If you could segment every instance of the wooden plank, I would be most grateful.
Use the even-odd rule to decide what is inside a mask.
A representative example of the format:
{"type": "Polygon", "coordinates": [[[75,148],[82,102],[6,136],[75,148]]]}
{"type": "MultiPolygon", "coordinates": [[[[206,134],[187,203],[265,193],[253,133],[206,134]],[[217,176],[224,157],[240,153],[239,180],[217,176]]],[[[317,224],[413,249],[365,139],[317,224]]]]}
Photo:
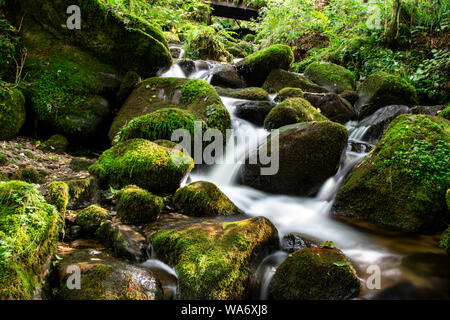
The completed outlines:
{"type": "Polygon", "coordinates": [[[258,10],[241,4],[240,5],[236,5],[233,3],[222,1],[210,1],[210,5],[212,9],[211,13],[213,16],[217,16],[221,17],[234,19],[239,20],[245,20],[249,21],[249,20],[258,18],[258,10]]]}

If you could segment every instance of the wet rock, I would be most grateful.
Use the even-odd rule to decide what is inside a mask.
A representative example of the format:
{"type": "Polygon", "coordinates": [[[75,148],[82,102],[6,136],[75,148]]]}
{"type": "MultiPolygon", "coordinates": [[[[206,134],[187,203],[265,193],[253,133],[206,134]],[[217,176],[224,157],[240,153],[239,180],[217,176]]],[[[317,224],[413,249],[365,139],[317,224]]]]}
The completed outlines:
{"type": "Polygon", "coordinates": [[[279,69],[288,70],[294,59],[291,48],[285,45],[274,45],[267,48],[256,52],[248,56],[236,64],[236,68],[250,86],[261,87],[273,69],[279,69]]]}
{"type": "Polygon", "coordinates": [[[240,118],[248,121],[258,126],[263,126],[264,120],[269,113],[275,105],[274,103],[267,101],[249,101],[247,102],[243,102],[236,104],[235,115],[240,118]]]}
{"type": "Polygon", "coordinates": [[[355,76],[352,72],[341,66],[332,63],[324,62],[317,62],[311,64],[307,67],[305,71],[305,75],[313,81],[326,89],[331,92],[340,93],[346,90],[355,90],[355,76]]]}
{"type": "Polygon", "coordinates": [[[336,214],[359,218],[393,228],[411,232],[427,232],[443,230],[450,221],[450,215],[446,207],[445,196],[448,186],[448,179],[441,177],[449,177],[450,173],[448,163],[441,160],[449,154],[450,133],[450,125],[448,121],[439,117],[405,114],[396,117],[391,123],[381,139],[369,155],[348,177],[339,191],[334,206],[334,210],[336,214]]]}
{"type": "Polygon", "coordinates": [[[339,94],[340,97],[346,100],[353,106],[359,98],[358,92],[349,90],[344,90],[343,92],[339,94]]]}
{"type": "Polygon", "coordinates": [[[315,108],[319,108],[322,114],[328,118],[329,120],[343,124],[351,120],[355,120],[357,116],[352,106],[349,102],[342,98],[338,95],[334,93],[305,93],[304,98],[310,102],[315,108]]]}
{"type": "Polygon", "coordinates": [[[234,215],[243,213],[217,186],[212,183],[204,181],[197,181],[179,189],[175,193],[173,199],[176,209],[187,215],[201,217],[234,215]]]}
{"type": "Polygon", "coordinates": [[[0,87],[0,105],[2,106],[0,109],[0,140],[5,140],[10,139],[16,136],[21,128],[25,122],[26,117],[25,104],[25,100],[24,96],[20,90],[14,88],[10,88],[5,86],[6,87],[0,87]]]}
{"type": "Polygon", "coordinates": [[[349,299],[358,295],[360,288],[360,283],[358,278],[354,269],[344,254],[339,250],[335,248],[331,249],[327,248],[307,248],[298,250],[292,254],[278,267],[270,285],[269,290],[271,298],[277,300],[336,300],[349,299]]]}
{"type": "Polygon", "coordinates": [[[148,252],[148,245],[145,237],[133,227],[110,221],[104,221],[97,230],[95,234],[102,242],[107,247],[113,252],[115,256],[133,262],[144,262],[148,257],[147,250],[148,252]]]}
{"type": "Polygon", "coordinates": [[[310,240],[303,238],[300,234],[291,233],[284,236],[281,241],[281,246],[282,250],[292,253],[300,249],[310,248],[319,246],[317,244],[310,240]]]}
{"type": "Polygon", "coordinates": [[[307,77],[291,72],[286,71],[281,69],[275,69],[269,74],[262,87],[265,90],[270,93],[275,93],[279,91],[284,88],[299,88],[305,92],[315,92],[317,93],[326,92],[326,89],[323,88],[309,80],[307,77]]]}
{"type": "Polygon", "coordinates": [[[170,51],[172,58],[177,59],[175,58],[180,58],[181,52],[182,52],[182,48],[178,47],[170,47],[170,51]]]}
{"type": "Polygon", "coordinates": [[[212,72],[211,85],[215,85],[220,86],[232,88],[242,88],[246,87],[246,83],[243,78],[232,65],[228,64],[225,65],[221,64],[217,64],[213,67],[212,72]]]}
{"type": "Polygon", "coordinates": [[[159,283],[150,270],[132,265],[118,260],[110,255],[101,247],[79,249],[66,246],[60,246],[58,254],[62,259],[57,265],[56,275],[57,279],[58,287],[55,298],[58,300],[154,300],[162,297],[162,291],[159,283]],[[79,290],[69,289],[67,285],[69,278],[73,273],[70,268],[78,267],[81,273],[79,290]]]}
{"type": "Polygon", "coordinates": [[[188,76],[192,74],[196,70],[196,66],[195,61],[194,61],[190,59],[181,59],[176,62],[181,68],[185,75],[188,76]]]}
{"type": "Polygon", "coordinates": [[[359,142],[353,141],[349,141],[350,146],[350,150],[351,152],[362,153],[368,153],[372,150],[374,146],[368,143],[359,142]]]}
{"type": "Polygon", "coordinates": [[[151,233],[148,236],[157,254],[163,261],[171,266],[175,266],[179,279],[179,299],[215,299],[224,300],[248,298],[250,293],[249,282],[251,270],[256,268],[264,257],[279,246],[278,232],[271,222],[264,218],[258,217],[237,222],[223,223],[203,223],[167,229],[151,233]]]}
{"type": "MultiPolygon", "coordinates": [[[[293,194],[301,196],[313,196],[325,181],[336,173],[342,153],[347,144],[348,133],[345,127],[339,124],[328,121],[317,122],[301,123],[286,126],[279,128],[279,147],[274,146],[272,151],[271,140],[273,136],[269,137],[267,143],[259,147],[257,152],[264,155],[279,152],[279,169],[275,174],[270,170],[263,173],[260,168],[268,170],[269,165],[255,164],[250,164],[249,159],[255,156],[251,154],[240,170],[240,183],[264,191],[279,194],[293,194]]],[[[275,171],[275,167],[271,168],[275,171]]]]}
{"type": "Polygon", "coordinates": [[[445,106],[446,105],[438,105],[436,106],[415,106],[411,107],[410,112],[410,113],[415,114],[422,114],[435,116],[438,115],[439,111],[443,110],[445,106]]]}

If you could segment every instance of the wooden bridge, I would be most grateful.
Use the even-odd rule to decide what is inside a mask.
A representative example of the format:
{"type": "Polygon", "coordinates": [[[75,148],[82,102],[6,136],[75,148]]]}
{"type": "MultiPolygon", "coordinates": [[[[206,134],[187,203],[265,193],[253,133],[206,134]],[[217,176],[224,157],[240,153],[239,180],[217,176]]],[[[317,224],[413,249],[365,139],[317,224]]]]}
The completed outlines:
{"type": "Polygon", "coordinates": [[[243,4],[236,4],[232,2],[211,0],[210,3],[211,9],[211,15],[221,17],[234,19],[239,20],[245,20],[249,21],[249,20],[258,18],[258,10],[255,8],[247,6],[243,4]]]}

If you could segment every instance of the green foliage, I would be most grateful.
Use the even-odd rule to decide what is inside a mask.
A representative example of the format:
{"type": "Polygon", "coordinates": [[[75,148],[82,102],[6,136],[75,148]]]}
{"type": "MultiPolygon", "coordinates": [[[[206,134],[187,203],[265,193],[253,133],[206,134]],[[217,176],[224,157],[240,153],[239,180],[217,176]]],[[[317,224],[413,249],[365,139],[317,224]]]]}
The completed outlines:
{"type": "Polygon", "coordinates": [[[4,87],[0,82],[0,140],[4,140],[13,138],[18,133],[25,121],[26,115],[25,104],[25,100],[24,96],[21,91],[17,89],[5,84],[4,87]]]}
{"type": "MultiPolygon", "coordinates": [[[[186,35],[185,57],[196,60],[200,59],[207,60],[226,61],[231,60],[232,56],[226,49],[224,45],[224,39],[227,39],[227,34],[223,32],[216,32],[215,28],[204,26],[194,28],[186,35]]],[[[231,40],[227,40],[228,43],[231,40]]]]}
{"type": "Polygon", "coordinates": [[[440,241],[440,246],[446,250],[447,254],[450,255],[450,227],[449,227],[442,233],[440,241]]]}
{"type": "Polygon", "coordinates": [[[448,105],[441,111],[440,116],[448,120],[450,120],[450,105],[448,105]]]}
{"type": "Polygon", "coordinates": [[[16,71],[19,65],[21,57],[26,51],[21,42],[21,39],[16,29],[12,27],[6,19],[0,13],[0,62],[1,60],[0,69],[0,82],[2,79],[11,82],[16,82],[16,71]]]}

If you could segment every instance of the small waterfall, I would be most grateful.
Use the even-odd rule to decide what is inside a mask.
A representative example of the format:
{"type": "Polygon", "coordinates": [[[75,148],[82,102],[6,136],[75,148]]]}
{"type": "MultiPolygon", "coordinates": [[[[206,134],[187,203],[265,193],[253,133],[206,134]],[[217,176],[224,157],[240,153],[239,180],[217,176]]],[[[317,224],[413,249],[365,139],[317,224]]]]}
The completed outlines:
{"type": "Polygon", "coordinates": [[[259,279],[260,283],[260,289],[259,300],[267,300],[269,297],[269,286],[272,279],[275,274],[277,268],[287,257],[289,253],[282,251],[278,251],[266,257],[262,262],[256,271],[256,275],[259,279]]]}
{"type": "Polygon", "coordinates": [[[177,296],[178,284],[178,276],[174,270],[159,260],[155,259],[149,259],[141,264],[141,266],[150,269],[155,275],[160,282],[164,293],[165,299],[173,299],[177,296]]]}

